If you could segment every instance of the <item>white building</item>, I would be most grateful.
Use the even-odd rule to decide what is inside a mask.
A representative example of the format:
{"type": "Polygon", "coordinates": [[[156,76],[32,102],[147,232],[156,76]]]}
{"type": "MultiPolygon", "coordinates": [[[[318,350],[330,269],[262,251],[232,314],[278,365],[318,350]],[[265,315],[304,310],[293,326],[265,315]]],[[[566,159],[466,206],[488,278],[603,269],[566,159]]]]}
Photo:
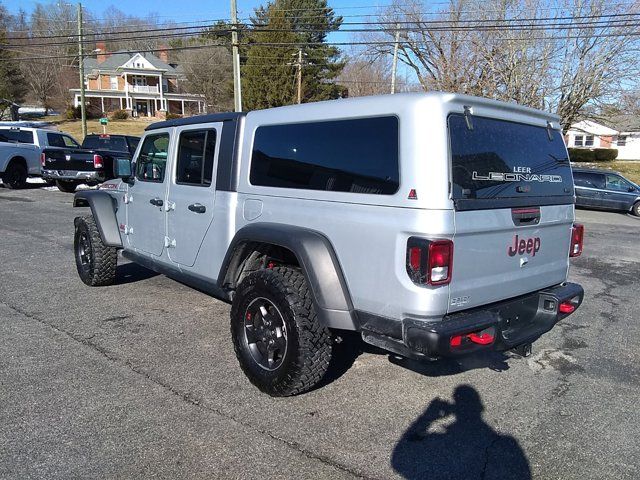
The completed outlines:
{"type": "Polygon", "coordinates": [[[617,160],[640,160],[640,119],[636,118],[632,118],[630,122],[621,122],[617,128],[611,128],[605,125],[589,120],[582,121],[572,125],[565,138],[568,147],[573,148],[614,148],[618,150],[617,160]]]}

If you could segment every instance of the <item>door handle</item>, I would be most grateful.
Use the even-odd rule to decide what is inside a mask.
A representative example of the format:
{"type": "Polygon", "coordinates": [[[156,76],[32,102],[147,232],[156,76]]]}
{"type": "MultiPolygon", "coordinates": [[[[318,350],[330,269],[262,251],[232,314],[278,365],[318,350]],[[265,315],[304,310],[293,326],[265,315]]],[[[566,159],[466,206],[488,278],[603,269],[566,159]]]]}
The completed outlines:
{"type": "Polygon", "coordinates": [[[153,205],[159,207],[163,205],[163,200],[159,198],[151,198],[149,202],[153,205]]]}
{"type": "Polygon", "coordinates": [[[196,203],[188,206],[188,209],[193,212],[198,213],[204,213],[206,212],[206,208],[204,205],[197,203],[196,203]]]}

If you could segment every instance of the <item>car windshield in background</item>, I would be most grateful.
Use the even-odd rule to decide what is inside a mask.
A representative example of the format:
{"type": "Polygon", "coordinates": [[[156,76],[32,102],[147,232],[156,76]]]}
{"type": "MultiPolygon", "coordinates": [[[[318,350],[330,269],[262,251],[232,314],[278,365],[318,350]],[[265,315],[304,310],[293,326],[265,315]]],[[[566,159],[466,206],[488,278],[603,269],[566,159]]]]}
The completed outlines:
{"type": "Polygon", "coordinates": [[[112,137],[108,136],[106,137],[96,135],[93,135],[85,137],[82,147],[87,149],[112,151],[129,153],[126,140],[124,137],[112,137]]]}
{"type": "Polygon", "coordinates": [[[448,119],[452,160],[453,199],[460,200],[536,197],[558,197],[573,197],[573,184],[568,155],[560,132],[553,129],[482,117],[470,116],[471,130],[467,124],[467,119],[461,114],[451,114],[448,119]]]}

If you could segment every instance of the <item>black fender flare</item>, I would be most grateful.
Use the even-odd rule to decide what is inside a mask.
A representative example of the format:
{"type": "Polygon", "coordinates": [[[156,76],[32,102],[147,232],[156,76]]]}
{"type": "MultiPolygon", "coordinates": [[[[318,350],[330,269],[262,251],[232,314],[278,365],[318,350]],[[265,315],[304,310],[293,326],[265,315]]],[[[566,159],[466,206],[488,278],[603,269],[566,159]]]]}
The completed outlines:
{"type": "Polygon", "coordinates": [[[74,207],[90,207],[93,216],[103,243],[108,246],[122,248],[122,243],[116,216],[117,203],[115,199],[107,192],[96,190],[88,190],[75,193],[73,204],[74,207]]]}
{"type": "Polygon", "coordinates": [[[218,279],[218,286],[222,289],[228,289],[229,285],[234,285],[238,271],[244,259],[245,247],[256,243],[271,244],[288,249],[294,254],[309,284],[313,297],[317,315],[321,323],[327,327],[348,330],[356,330],[354,309],[343,273],[332,244],[322,233],[314,230],[289,225],[265,222],[249,224],[238,231],[231,242],[223,261],[218,279]]]}

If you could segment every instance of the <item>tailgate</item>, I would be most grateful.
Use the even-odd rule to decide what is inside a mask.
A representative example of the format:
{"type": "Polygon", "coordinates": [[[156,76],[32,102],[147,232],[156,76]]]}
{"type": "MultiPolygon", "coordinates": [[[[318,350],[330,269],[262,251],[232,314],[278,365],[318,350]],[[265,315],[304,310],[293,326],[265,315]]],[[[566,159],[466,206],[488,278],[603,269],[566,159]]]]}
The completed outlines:
{"type": "Polygon", "coordinates": [[[85,171],[91,171],[95,170],[93,161],[94,153],[93,151],[69,150],[62,149],[58,150],[54,149],[47,149],[43,152],[45,153],[45,165],[43,168],[47,170],[62,170],[85,171]]]}
{"type": "Polygon", "coordinates": [[[552,122],[531,124],[473,115],[467,118],[461,114],[451,114],[448,118],[451,154],[452,197],[455,210],[454,219],[455,223],[453,272],[450,288],[449,308],[451,312],[510,298],[558,284],[566,280],[574,212],[573,182],[568,155],[560,131],[552,126],[552,122]]]}
{"type": "MultiPolygon", "coordinates": [[[[480,210],[455,212],[454,256],[453,274],[450,289],[449,313],[518,296],[561,283],[566,280],[573,218],[573,205],[541,206],[538,225],[515,225],[523,215],[517,212],[535,211],[536,209],[515,208],[486,211],[480,210]]],[[[523,214],[534,217],[535,213],[523,214]]]]}

